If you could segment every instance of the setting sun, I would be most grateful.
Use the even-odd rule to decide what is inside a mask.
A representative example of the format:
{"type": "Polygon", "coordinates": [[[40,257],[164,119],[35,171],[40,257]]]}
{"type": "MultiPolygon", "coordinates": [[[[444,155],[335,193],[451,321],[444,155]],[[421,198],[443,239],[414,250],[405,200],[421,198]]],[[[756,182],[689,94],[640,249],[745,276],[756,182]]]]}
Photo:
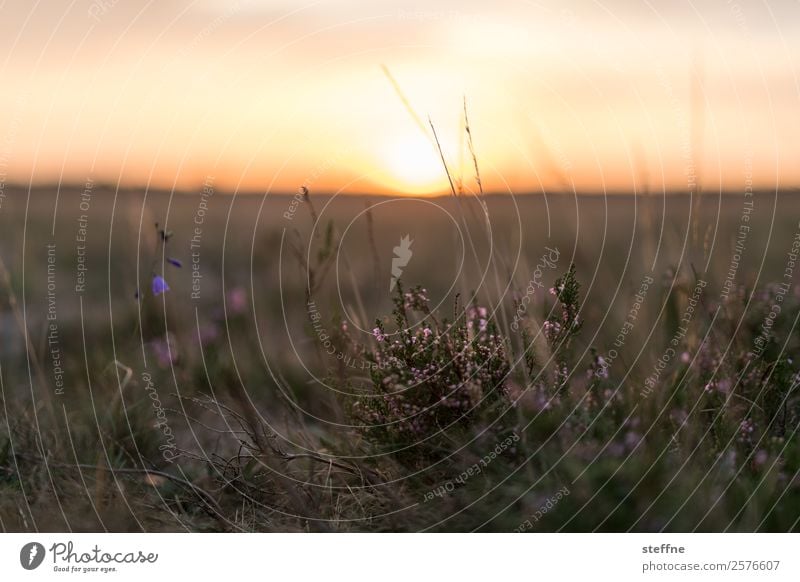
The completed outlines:
{"type": "Polygon", "coordinates": [[[438,193],[448,188],[447,179],[438,153],[433,144],[420,135],[411,134],[390,142],[386,147],[381,159],[377,162],[386,168],[379,172],[379,179],[384,180],[386,186],[412,194],[423,194],[438,193]]]}

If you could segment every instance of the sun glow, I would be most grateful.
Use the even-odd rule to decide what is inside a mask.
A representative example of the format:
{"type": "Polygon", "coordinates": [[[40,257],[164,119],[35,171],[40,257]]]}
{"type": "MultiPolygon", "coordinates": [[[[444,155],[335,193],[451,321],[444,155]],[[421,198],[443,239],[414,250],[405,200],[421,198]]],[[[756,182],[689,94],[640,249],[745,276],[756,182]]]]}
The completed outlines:
{"type": "Polygon", "coordinates": [[[392,141],[387,145],[379,162],[383,169],[379,173],[380,178],[387,186],[405,193],[419,195],[439,193],[447,189],[448,185],[439,154],[434,145],[423,136],[409,135],[392,141]]]}

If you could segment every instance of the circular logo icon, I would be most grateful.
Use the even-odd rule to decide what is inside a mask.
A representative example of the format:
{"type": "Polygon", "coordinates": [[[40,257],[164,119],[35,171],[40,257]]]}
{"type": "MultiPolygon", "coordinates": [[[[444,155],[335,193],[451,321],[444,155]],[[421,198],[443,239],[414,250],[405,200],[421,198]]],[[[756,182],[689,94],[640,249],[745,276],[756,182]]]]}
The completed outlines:
{"type": "Polygon", "coordinates": [[[20,562],[23,568],[27,570],[32,570],[41,565],[45,557],[45,549],[42,544],[35,542],[30,542],[23,546],[20,552],[20,562]]]}

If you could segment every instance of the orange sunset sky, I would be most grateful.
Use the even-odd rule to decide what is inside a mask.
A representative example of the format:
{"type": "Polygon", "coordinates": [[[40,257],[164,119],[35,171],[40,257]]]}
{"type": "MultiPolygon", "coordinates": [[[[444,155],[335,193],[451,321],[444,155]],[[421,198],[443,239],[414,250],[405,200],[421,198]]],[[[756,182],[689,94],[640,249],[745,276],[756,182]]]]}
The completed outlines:
{"type": "Polygon", "coordinates": [[[630,190],[645,181],[651,190],[687,188],[687,168],[695,162],[705,188],[741,189],[750,163],[756,187],[798,187],[800,177],[800,3],[792,1],[585,1],[563,0],[480,2],[445,0],[441,2],[237,0],[44,0],[3,2],[0,8],[0,110],[0,177],[9,183],[84,183],[87,177],[128,187],[195,188],[211,175],[219,188],[255,191],[294,191],[304,183],[314,190],[424,194],[444,191],[446,185],[438,155],[380,67],[385,64],[421,120],[432,118],[453,173],[469,175],[462,136],[462,97],[467,97],[473,134],[487,189],[519,192],[569,188],[587,191],[630,190]]]}

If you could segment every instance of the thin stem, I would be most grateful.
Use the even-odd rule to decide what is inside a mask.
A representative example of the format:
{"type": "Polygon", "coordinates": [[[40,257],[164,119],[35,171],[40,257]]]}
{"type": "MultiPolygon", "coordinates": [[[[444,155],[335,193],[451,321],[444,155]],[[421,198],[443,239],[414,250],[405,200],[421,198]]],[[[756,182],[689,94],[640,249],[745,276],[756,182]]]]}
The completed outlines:
{"type": "Polygon", "coordinates": [[[453,181],[448,167],[434,126],[429,116],[428,120],[431,128],[433,132],[433,136],[446,174],[448,179],[451,191],[453,196],[457,198],[457,196],[453,181]]]}

